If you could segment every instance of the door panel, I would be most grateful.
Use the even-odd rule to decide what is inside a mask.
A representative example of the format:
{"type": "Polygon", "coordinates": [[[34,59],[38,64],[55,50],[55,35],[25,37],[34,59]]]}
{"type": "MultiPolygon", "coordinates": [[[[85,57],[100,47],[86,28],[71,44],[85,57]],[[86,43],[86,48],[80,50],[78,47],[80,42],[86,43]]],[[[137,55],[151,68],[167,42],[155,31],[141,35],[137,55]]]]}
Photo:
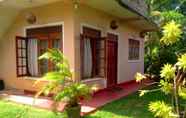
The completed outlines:
{"type": "Polygon", "coordinates": [[[106,53],[107,57],[107,87],[110,87],[108,88],[115,86],[117,83],[117,67],[118,51],[118,40],[117,42],[118,38],[117,35],[112,34],[108,33],[108,37],[106,45],[107,51],[107,55],[106,53]]]}

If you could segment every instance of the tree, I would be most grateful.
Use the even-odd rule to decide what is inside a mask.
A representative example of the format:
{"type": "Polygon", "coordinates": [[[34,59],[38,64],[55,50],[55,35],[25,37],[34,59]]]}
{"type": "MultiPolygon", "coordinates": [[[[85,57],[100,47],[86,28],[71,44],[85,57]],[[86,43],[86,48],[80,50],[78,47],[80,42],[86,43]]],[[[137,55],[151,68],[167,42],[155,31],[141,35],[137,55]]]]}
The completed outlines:
{"type": "Polygon", "coordinates": [[[147,5],[148,3],[149,8],[149,12],[154,11],[158,11],[156,10],[161,11],[166,11],[175,10],[179,11],[184,14],[184,10],[186,9],[186,0],[146,0],[147,5]]]}
{"type": "MultiPolygon", "coordinates": [[[[169,118],[186,117],[186,111],[180,107],[179,99],[181,98],[186,100],[185,97],[186,99],[186,53],[184,54],[178,55],[177,63],[173,65],[171,64],[165,64],[162,68],[160,72],[160,76],[161,78],[159,83],[158,84],[160,88],[155,90],[161,90],[166,94],[168,94],[172,95],[172,106],[166,104],[166,101],[161,101],[151,102],[149,105],[149,110],[154,113],[156,117],[169,118]]],[[[183,32],[182,31],[181,25],[176,23],[175,21],[170,21],[172,22],[169,22],[163,27],[162,34],[163,35],[161,39],[160,38],[161,45],[169,46],[173,45],[179,41],[181,37],[183,32]]],[[[138,74],[137,72],[136,77],[137,82],[139,82],[147,78],[146,76],[142,75],[139,72],[138,74]]],[[[145,94],[146,93],[154,91],[154,90],[142,90],[140,94],[141,96],[145,94]]]]}
{"type": "MultiPolygon", "coordinates": [[[[145,72],[150,74],[159,75],[162,66],[167,63],[174,64],[176,63],[178,53],[182,52],[186,52],[186,33],[184,32],[182,34],[182,35],[177,42],[170,46],[168,45],[162,45],[162,41],[164,41],[159,39],[164,38],[163,35],[170,35],[168,34],[164,34],[168,31],[167,30],[171,30],[171,25],[170,28],[166,27],[166,24],[171,22],[174,21],[174,23],[179,24],[180,24],[182,27],[183,32],[186,28],[182,26],[186,26],[186,18],[184,15],[177,11],[166,11],[162,12],[158,11],[154,11],[153,13],[152,11],[152,19],[156,21],[162,29],[155,32],[151,32],[146,35],[145,46],[145,72]],[[163,27],[164,28],[168,29],[163,32],[162,32],[163,27]]],[[[168,38],[171,39],[175,37],[173,36],[168,38]]],[[[171,42],[166,42],[169,43],[171,42]]]]}

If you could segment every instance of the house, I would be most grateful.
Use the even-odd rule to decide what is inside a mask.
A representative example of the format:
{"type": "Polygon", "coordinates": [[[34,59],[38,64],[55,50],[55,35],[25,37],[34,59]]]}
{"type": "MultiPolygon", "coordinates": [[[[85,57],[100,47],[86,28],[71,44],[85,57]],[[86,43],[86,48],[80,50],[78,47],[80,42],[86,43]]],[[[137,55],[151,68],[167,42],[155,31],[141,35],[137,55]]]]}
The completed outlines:
{"type": "Polygon", "coordinates": [[[155,30],[157,29],[156,25],[147,18],[147,7],[143,1],[139,0],[134,1],[128,0],[39,0],[30,0],[21,1],[17,0],[11,1],[5,0],[0,2],[0,72],[0,78],[3,79],[7,88],[12,88],[24,90],[35,91],[42,86],[33,86],[33,83],[45,73],[54,69],[55,69],[51,63],[47,61],[38,61],[38,57],[49,48],[56,48],[61,49],[68,59],[70,63],[70,67],[74,72],[73,78],[88,84],[96,84],[101,88],[111,87],[117,84],[134,80],[134,76],[137,71],[143,73],[144,67],[144,33],[155,30]]]}

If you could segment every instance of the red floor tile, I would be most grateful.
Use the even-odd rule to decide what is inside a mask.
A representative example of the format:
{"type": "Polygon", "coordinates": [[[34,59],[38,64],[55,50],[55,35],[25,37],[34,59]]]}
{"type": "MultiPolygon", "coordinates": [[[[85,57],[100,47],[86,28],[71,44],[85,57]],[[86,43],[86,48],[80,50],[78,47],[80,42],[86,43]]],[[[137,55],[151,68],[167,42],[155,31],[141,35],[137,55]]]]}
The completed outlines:
{"type": "MultiPolygon", "coordinates": [[[[118,84],[116,88],[112,89],[107,89],[101,90],[97,92],[93,95],[92,99],[91,99],[87,101],[81,101],[82,109],[81,108],[82,115],[88,114],[93,112],[97,109],[101,107],[106,104],[118,99],[119,99],[132,93],[137,91],[141,86],[135,82],[133,81],[134,82],[124,83],[119,85],[118,84]]],[[[32,105],[36,107],[47,109],[53,109],[53,104],[54,102],[48,98],[40,98],[34,101],[36,102],[33,105],[34,98],[33,100],[33,96],[27,96],[29,95],[24,96],[16,95],[8,95],[10,96],[6,98],[8,99],[15,102],[23,104],[32,105]]],[[[63,111],[64,109],[65,104],[61,102],[57,109],[59,111],[63,111]]]]}

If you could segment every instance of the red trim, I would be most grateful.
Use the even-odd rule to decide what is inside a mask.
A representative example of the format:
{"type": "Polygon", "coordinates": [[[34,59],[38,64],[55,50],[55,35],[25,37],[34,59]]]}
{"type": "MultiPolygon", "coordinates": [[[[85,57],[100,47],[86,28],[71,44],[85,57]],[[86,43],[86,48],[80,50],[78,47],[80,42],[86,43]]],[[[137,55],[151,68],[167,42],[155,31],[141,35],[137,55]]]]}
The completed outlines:
{"type": "Polygon", "coordinates": [[[118,84],[119,85],[127,84],[136,83],[136,80],[128,80],[128,81],[118,84]]]}
{"type": "MultiPolygon", "coordinates": [[[[55,26],[45,27],[37,28],[27,29],[26,32],[27,36],[30,37],[38,39],[38,41],[47,41],[48,44],[47,49],[49,49],[53,48],[54,41],[56,40],[60,40],[60,49],[63,53],[63,37],[61,37],[63,33],[62,28],[64,27],[60,25],[59,26],[55,26]]],[[[53,63],[50,61],[48,61],[48,71],[51,71],[54,67],[53,63]]],[[[42,64],[40,63],[38,63],[39,73],[41,75],[44,73],[41,73],[40,68],[42,64]]],[[[40,52],[42,50],[39,44],[38,46],[38,52],[40,52]]]]}
{"type": "MultiPolygon", "coordinates": [[[[28,90],[24,90],[24,94],[27,95],[36,95],[37,93],[37,91],[28,90]]],[[[53,97],[55,95],[51,93],[47,96],[46,96],[43,94],[39,95],[42,97],[53,97]]]]}
{"type": "MultiPolygon", "coordinates": [[[[121,83],[114,86],[114,87],[118,87],[126,85],[129,85],[133,83],[137,83],[136,80],[129,80],[125,82],[123,82],[121,83]]],[[[28,90],[24,90],[24,93],[27,95],[35,95],[37,92],[36,91],[28,90]]],[[[97,94],[103,91],[108,90],[111,88],[104,88],[99,90],[95,92],[93,93],[96,94],[97,94]]],[[[142,83],[146,83],[155,82],[152,80],[147,79],[147,80],[142,81],[142,83]]],[[[55,95],[51,93],[46,97],[52,97],[55,95]]],[[[43,94],[41,94],[41,96],[46,96],[43,94]]],[[[139,84],[140,84],[140,83],[139,82],[139,84]]]]}
{"type": "Polygon", "coordinates": [[[83,67],[84,57],[83,51],[84,49],[84,43],[83,38],[84,40],[84,35],[82,33],[80,36],[80,55],[81,59],[80,57],[81,63],[80,61],[81,69],[81,78],[83,78],[84,66],[83,67]]]}
{"type": "MultiPolygon", "coordinates": [[[[24,94],[29,95],[36,95],[37,91],[30,90],[26,90],[25,88],[24,93],[24,94]]],[[[117,87],[121,85],[131,84],[132,83],[136,82],[136,80],[130,80],[116,85],[114,86],[117,87]]],[[[108,90],[110,88],[105,88],[101,89],[95,92],[94,94],[96,94],[102,91],[108,90]]],[[[55,95],[51,93],[46,97],[52,97],[55,95]]],[[[43,94],[41,94],[41,96],[46,96],[43,94]]]]}
{"type": "Polygon", "coordinates": [[[87,38],[91,39],[92,53],[93,54],[92,58],[93,62],[92,77],[98,76],[97,75],[96,71],[97,67],[97,63],[96,65],[97,59],[96,48],[96,44],[98,40],[101,40],[101,31],[99,30],[94,29],[87,27],[83,27],[83,34],[81,34],[80,39],[81,37],[80,41],[80,45],[81,49],[80,48],[81,62],[81,79],[86,79],[84,78],[83,77],[83,72],[87,70],[84,70],[83,65],[84,60],[83,62],[84,57],[83,52],[84,48],[83,50],[84,45],[84,41],[82,41],[86,38],[87,38]]]}
{"type": "MultiPolygon", "coordinates": [[[[131,80],[117,84],[114,86],[112,87],[118,87],[122,85],[128,85],[126,84],[136,83],[136,80],[131,80]]],[[[96,94],[106,90],[110,90],[111,89],[107,87],[102,89],[101,89],[95,92],[94,94],[96,94]]]]}

